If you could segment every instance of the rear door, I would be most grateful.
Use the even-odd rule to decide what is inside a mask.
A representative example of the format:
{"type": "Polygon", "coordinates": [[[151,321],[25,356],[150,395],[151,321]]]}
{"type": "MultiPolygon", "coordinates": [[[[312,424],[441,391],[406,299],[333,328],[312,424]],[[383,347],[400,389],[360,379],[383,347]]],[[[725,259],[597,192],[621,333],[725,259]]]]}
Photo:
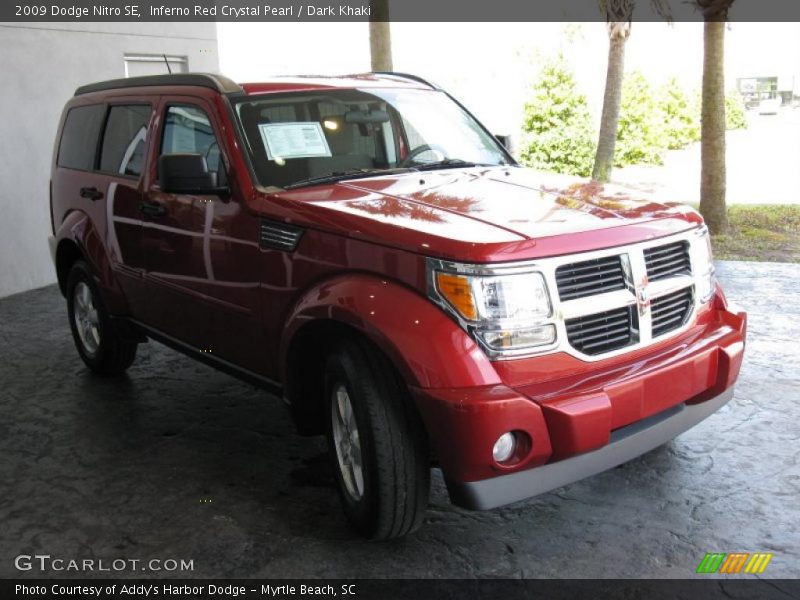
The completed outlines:
{"type": "Polygon", "coordinates": [[[140,206],[143,196],[143,179],[150,140],[149,134],[152,124],[153,104],[139,99],[118,98],[109,103],[107,117],[101,138],[98,160],[98,177],[99,191],[105,195],[106,223],[106,247],[110,255],[111,262],[134,317],[141,318],[144,311],[145,294],[144,285],[144,256],[141,245],[142,225],[140,206]]]}
{"type": "Polygon", "coordinates": [[[131,312],[137,317],[142,311],[144,262],[140,244],[141,221],[138,209],[142,196],[142,174],[149,141],[148,132],[151,124],[152,106],[140,98],[116,97],[109,101],[72,107],[67,113],[57,156],[53,180],[54,197],[60,200],[54,204],[54,222],[56,229],[65,216],[66,209],[84,211],[91,219],[98,239],[86,249],[95,265],[103,262],[90,254],[97,252],[107,252],[116,280],[120,285],[131,312]]]}

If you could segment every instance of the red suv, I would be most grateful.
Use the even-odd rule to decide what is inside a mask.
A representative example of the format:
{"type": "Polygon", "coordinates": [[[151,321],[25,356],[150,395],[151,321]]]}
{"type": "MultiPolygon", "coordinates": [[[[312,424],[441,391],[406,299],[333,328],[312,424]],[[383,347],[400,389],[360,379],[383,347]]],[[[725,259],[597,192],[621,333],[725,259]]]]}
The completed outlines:
{"type": "Polygon", "coordinates": [[[345,513],[360,533],[379,540],[404,535],[419,526],[427,503],[431,465],[441,467],[453,502],[472,509],[486,509],[525,499],[622,463],[664,443],[717,410],[731,398],[744,349],[745,314],[730,308],[715,280],[707,231],[698,213],[682,205],[639,201],[620,190],[524,169],[464,107],[442,90],[414,76],[386,73],[333,78],[279,78],[270,82],[240,85],[217,75],[181,74],[108,81],[79,88],[64,110],[53,160],[51,185],[52,251],[77,350],[88,367],[104,376],[123,373],[134,360],[138,344],[152,339],[283,395],[302,434],[327,434],[345,513]]]}

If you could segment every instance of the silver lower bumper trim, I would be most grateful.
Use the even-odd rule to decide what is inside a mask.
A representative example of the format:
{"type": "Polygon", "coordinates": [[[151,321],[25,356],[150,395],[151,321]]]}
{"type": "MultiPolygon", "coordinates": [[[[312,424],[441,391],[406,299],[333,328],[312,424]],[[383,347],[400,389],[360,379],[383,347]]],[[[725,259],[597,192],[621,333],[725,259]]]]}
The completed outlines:
{"type": "Polygon", "coordinates": [[[720,395],[698,404],[691,405],[683,404],[615,431],[612,435],[609,444],[599,449],[536,468],[484,480],[471,482],[447,482],[451,499],[456,505],[475,510],[485,510],[505,505],[538,495],[612,468],[639,456],[673,439],[706,418],[726,404],[734,396],[732,387],[720,395]]]}

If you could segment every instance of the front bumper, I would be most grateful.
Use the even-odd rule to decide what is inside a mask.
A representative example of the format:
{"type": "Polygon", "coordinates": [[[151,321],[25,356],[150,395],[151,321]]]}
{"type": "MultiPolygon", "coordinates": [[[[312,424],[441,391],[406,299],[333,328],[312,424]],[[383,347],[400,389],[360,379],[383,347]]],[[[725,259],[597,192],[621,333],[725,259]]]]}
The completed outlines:
{"type": "Polygon", "coordinates": [[[452,502],[464,507],[475,510],[485,510],[523,500],[552,490],[609,469],[635,458],[667,442],[696,425],[726,404],[733,397],[733,387],[713,398],[694,405],[681,404],[644,420],[612,432],[610,444],[593,451],[536,468],[508,474],[486,480],[460,483],[448,481],[448,488],[452,502]]]}
{"type": "Polygon", "coordinates": [[[434,450],[445,477],[452,501],[469,509],[487,509],[531,497],[620,464],[665,443],[713,413],[729,400],[742,363],[746,330],[746,314],[728,307],[720,294],[720,299],[707,309],[687,333],[641,353],[605,362],[585,363],[558,353],[515,364],[501,363],[517,370],[503,372],[504,385],[449,389],[413,389],[434,450]],[[510,464],[498,464],[492,460],[492,446],[500,435],[513,430],[530,442],[524,455],[510,464]]]}

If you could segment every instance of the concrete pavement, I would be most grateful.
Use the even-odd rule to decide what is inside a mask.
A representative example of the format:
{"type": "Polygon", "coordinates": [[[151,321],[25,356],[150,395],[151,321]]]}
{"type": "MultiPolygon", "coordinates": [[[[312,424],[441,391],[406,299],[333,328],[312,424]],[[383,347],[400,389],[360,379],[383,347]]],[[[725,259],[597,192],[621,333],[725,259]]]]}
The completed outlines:
{"type": "Polygon", "coordinates": [[[706,552],[762,551],[775,553],[764,577],[798,577],[800,498],[800,345],[800,265],[729,262],[718,266],[729,297],[750,311],[750,336],[740,381],[732,404],[671,443],[616,469],[520,504],[478,514],[450,506],[440,475],[435,475],[430,506],[422,530],[406,539],[387,543],[368,543],[354,536],[344,521],[327,467],[322,440],[297,437],[280,402],[249,386],[153,343],[144,345],[128,377],[118,380],[98,379],[87,372],[72,347],[63,300],[54,286],[0,300],[0,577],[26,576],[14,569],[14,556],[39,553],[66,558],[192,559],[194,571],[174,574],[183,577],[610,577],[689,578],[706,552]]]}

